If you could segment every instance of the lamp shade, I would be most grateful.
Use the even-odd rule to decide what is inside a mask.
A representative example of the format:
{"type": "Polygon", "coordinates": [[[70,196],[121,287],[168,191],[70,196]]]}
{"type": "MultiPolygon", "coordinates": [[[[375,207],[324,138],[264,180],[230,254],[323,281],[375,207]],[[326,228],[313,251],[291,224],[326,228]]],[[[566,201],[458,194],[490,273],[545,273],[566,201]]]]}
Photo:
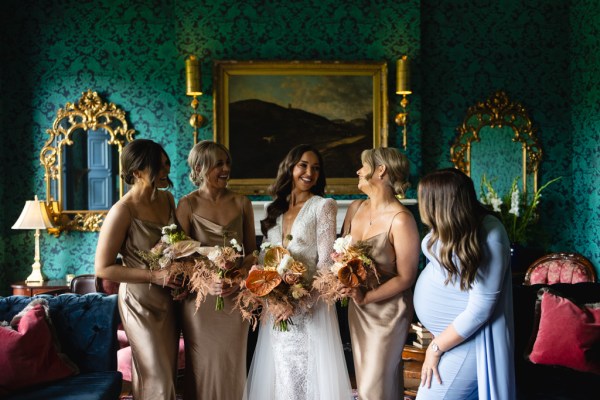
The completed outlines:
{"type": "Polygon", "coordinates": [[[12,229],[44,229],[54,227],[50,219],[45,205],[43,201],[38,201],[37,196],[35,196],[35,200],[28,200],[25,205],[18,219],[12,227],[12,229]]]}
{"type": "Polygon", "coordinates": [[[185,61],[186,67],[186,94],[189,96],[193,96],[202,95],[200,77],[201,79],[201,75],[200,62],[194,55],[190,55],[185,61]]]}
{"type": "Polygon", "coordinates": [[[409,61],[406,55],[397,60],[397,85],[396,94],[408,95],[412,93],[412,90],[410,88],[410,74],[409,61]]]}

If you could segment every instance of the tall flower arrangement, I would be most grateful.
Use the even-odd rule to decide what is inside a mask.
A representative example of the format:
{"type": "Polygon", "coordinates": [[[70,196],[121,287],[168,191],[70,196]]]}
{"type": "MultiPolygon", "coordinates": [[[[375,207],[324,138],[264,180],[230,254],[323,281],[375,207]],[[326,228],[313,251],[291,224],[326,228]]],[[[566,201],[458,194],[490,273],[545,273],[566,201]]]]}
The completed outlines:
{"type": "Polygon", "coordinates": [[[527,244],[531,234],[532,229],[538,218],[537,209],[544,190],[553,183],[561,179],[561,177],[555,178],[549,181],[538,189],[532,196],[529,202],[526,193],[521,192],[518,186],[518,177],[513,180],[510,190],[504,197],[500,197],[498,193],[493,187],[493,183],[483,174],[481,185],[481,202],[492,210],[498,217],[506,228],[511,243],[517,243],[523,245],[527,244]]]}

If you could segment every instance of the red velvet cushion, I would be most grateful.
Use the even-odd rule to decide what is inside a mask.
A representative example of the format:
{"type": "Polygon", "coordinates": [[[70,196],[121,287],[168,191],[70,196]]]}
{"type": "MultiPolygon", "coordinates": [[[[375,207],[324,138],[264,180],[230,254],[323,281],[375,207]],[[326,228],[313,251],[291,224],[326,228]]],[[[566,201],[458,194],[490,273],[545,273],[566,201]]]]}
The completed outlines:
{"type": "Polygon", "coordinates": [[[539,319],[537,335],[534,329],[535,340],[529,358],[532,363],[562,366],[581,371],[590,372],[600,375],[600,357],[598,357],[600,344],[600,303],[579,305],[564,297],[548,288],[542,288],[538,293],[538,299],[536,305],[536,319],[539,319]]]}
{"type": "Polygon", "coordinates": [[[20,320],[17,330],[6,328],[0,328],[0,393],[5,393],[23,387],[56,380],[70,376],[78,372],[76,366],[70,364],[70,361],[63,359],[64,355],[58,353],[54,343],[50,327],[47,321],[44,308],[41,304],[37,304],[24,314],[20,320]]]}

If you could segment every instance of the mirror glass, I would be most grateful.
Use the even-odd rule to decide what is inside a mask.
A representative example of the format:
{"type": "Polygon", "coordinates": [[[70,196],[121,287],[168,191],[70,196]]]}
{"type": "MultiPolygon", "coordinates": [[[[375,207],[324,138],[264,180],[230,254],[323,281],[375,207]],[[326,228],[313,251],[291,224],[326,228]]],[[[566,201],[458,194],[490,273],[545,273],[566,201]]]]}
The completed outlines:
{"type": "Polygon", "coordinates": [[[481,183],[484,175],[492,182],[495,189],[500,193],[508,193],[515,178],[521,178],[522,174],[522,157],[521,144],[512,140],[513,134],[512,129],[508,127],[491,128],[486,126],[479,131],[479,141],[475,141],[471,143],[470,167],[470,175],[477,189],[481,183]]]}
{"type": "Polygon", "coordinates": [[[531,121],[525,109],[518,103],[511,102],[505,93],[500,91],[494,94],[487,100],[469,108],[463,124],[457,129],[459,133],[451,149],[451,159],[455,166],[470,176],[473,180],[476,189],[479,193],[484,175],[501,197],[509,192],[515,178],[520,190],[530,195],[537,190],[537,174],[541,157],[541,150],[537,139],[534,135],[531,121]]]}
{"type": "Polygon", "coordinates": [[[88,90],[77,103],[67,103],[65,108],[59,110],[52,128],[46,131],[50,136],[40,154],[40,160],[44,168],[47,194],[46,200],[49,206],[53,221],[57,228],[50,229],[51,233],[58,234],[63,230],[98,231],[107,211],[125,192],[125,186],[120,176],[119,158],[123,146],[133,139],[134,130],[128,128],[124,111],[111,104],[104,102],[97,93],[88,90]]]}

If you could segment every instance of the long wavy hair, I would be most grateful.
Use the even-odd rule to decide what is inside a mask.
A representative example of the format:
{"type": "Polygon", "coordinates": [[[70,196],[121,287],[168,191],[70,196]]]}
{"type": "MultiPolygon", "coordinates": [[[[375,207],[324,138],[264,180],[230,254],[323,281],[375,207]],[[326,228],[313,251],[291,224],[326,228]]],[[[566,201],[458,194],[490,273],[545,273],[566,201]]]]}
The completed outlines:
{"type": "Polygon", "coordinates": [[[265,218],[260,221],[262,234],[266,236],[269,229],[276,225],[277,218],[288,210],[289,206],[289,199],[293,186],[293,170],[296,164],[300,161],[303,154],[307,152],[313,152],[317,157],[319,164],[319,175],[315,184],[310,190],[313,194],[323,196],[326,183],[326,178],[324,165],[322,156],[316,148],[307,144],[301,144],[291,149],[279,165],[277,176],[274,183],[269,188],[269,192],[274,198],[273,202],[267,207],[267,214],[265,218]]]}
{"type": "MultiPolygon", "coordinates": [[[[121,177],[127,184],[132,185],[135,183],[134,172],[144,170],[149,167],[150,179],[155,188],[155,181],[162,167],[162,161],[161,157],[164,153],[167,159],[167,162],[170,166],[170,159],[168,155],[161,145],[151,140],[145,139],[137,139],[128,143],[122,150],[121,159],[122,170],[121,177]]],[[[173,186],[172,180],[167,178],[169,188],[173,186]]]]}
{"type": "Polygon", "coordinates": [[[427,243],[427,249],[440,263],[448,272],[447,283],[459,277],[461,290],[465,291],[471,288],[483,257],[480,232],[480,228],[483,218],[489,213],[478,201],[472,180],[467,175],[455,168],[437,170],[422,178],[418,186],[418,199],[420,216],[423,223],[431,229],[431,236],[427,243]],[[438,241],[439,255],[433,252],[431,247],[438,241]],[[454,262],[458,259],[459,265],[454,262]]]}

